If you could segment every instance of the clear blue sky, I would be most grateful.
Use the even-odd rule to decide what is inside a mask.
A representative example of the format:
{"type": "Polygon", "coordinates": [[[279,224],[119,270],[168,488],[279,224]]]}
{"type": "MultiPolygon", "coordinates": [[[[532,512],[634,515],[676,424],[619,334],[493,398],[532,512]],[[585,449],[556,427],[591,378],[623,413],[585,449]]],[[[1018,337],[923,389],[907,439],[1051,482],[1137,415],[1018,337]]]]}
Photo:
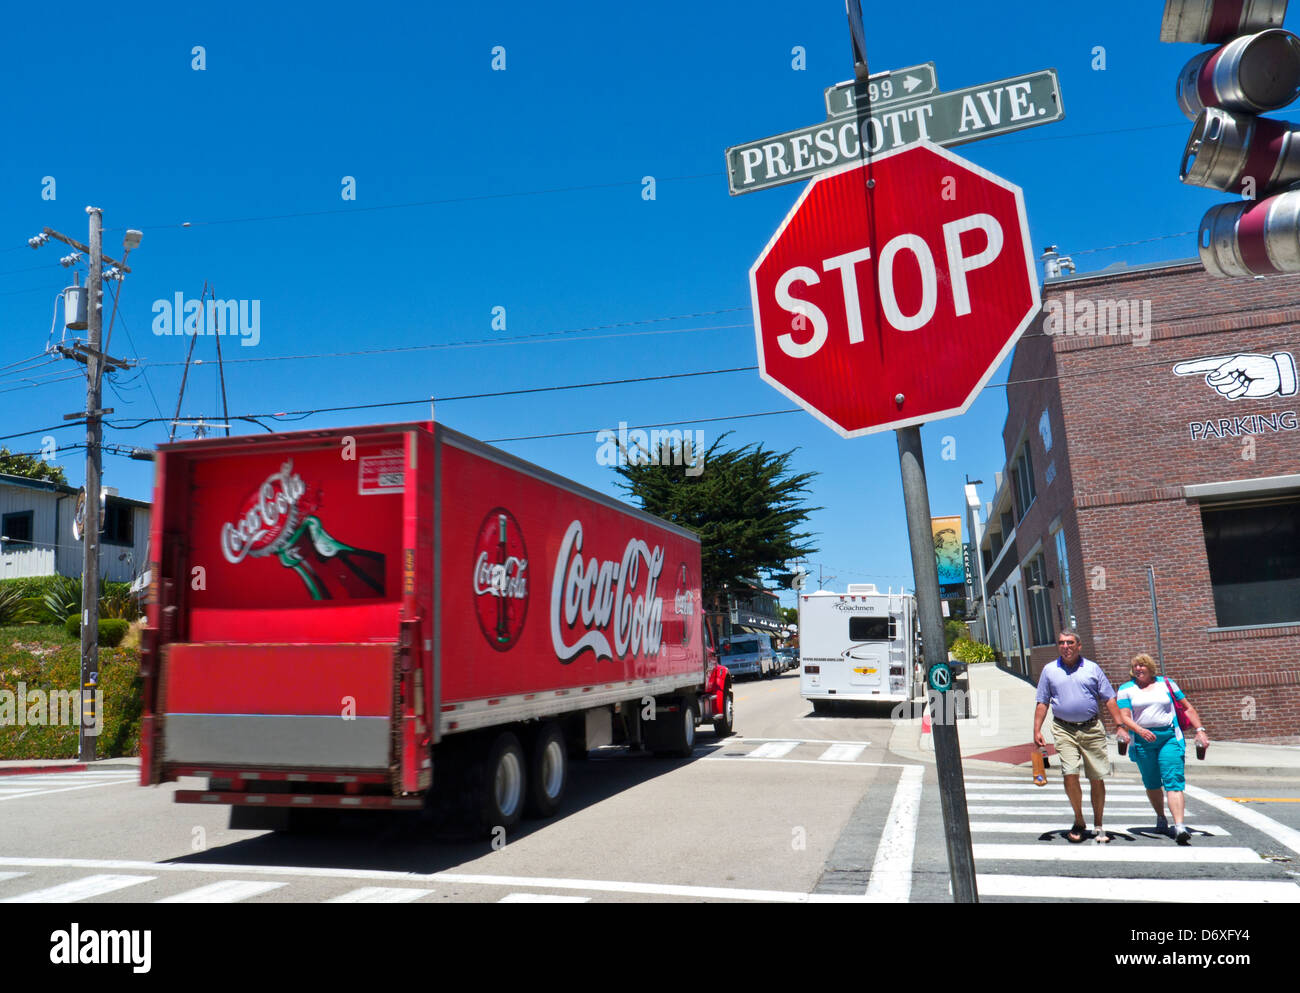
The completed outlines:
{"type": "MultiPolygon", "coordinates": [[[[0,367],[40,354],[47,341],[54,295],[68,280],[57,243],[32,253],[24,242],[45,224],[85,240],[87,203],[105,209],[105,251],[116,254],[127,226],[145,231],[123,289],[111,352],[146,364],[105,391],[116,425],[174,413],[188,338],[151,334],[153,301],[197,297],[206,279],[221,297],[261,301],[258,346],[226,345],[226,368],[231,413],[261,413],[754,365],[747,271],[803,187],[728,196],[723,148],[822,120],[824,88],[853,75],[842,0],[810,2],[500,5],[224,4],[197,11],[164,4],[9,9],[0,39],[6,147],[0,170],[0,367]],[[370,356],[268,361],[278,356],[486,340],[486,345],[370,356]],[[502,339],[587,328],[599,330],[515,343],[502,339]],[[356,201],[341,199],[342,177],[356,177],[356,201]],[[642,200],[642,177],[656,177],[656,200],[642,200]],[[507,330],[492,330],[492,308],[505,307],[507,330]],[[505,47],[506,71],[492,71],[492,49],[505,47]],[[41,199],[44,176],[55,177],[56,200],[41,199]],[[206,69],[193,70],[193,46],[205,47],[206,69]],[[806,52],[806,69],[792,68],[796,45],[806,52]]],[[[1099,248],[1192,231],[1217,195],[1178,184],[1178,160],[1189,126],[1172,100],[1176,72],[1198,49],[1158,43],[1161,4],[865,4],[873,71],[933,60],[945,91],[1052,66],[1060,72],[1065,121],[960,148],[958,153],[1024,187],[1035,249],[1054,242],[1085,270],[1194,256],[1194,235],[1097,252],[1099,248]],[[1096,46],[1105,48],[1105,71],[1093,69],[1096,46]]],[[[702,419],[781,409],[790,404],[752,373],[439,405],[439,419],[484,440],[563,431],[581,436],[502,444],[516,454],[602,490],[613,490],[613,471],[596,464],[597,428],[688,421],[711,441],[730,428],[730,443],[797,449],[796,468],[817,471],[817,556],[839,580],[911,584],[894,434],[844,441],[805,413],[714,423],[702,419]]],[[[987,388],[968,414],[923,428],[934,514],[961,513],[963,473],[989,481],[1001,466],[1005,390],[987,388]],[[955,437],[957,461],[940,460],[941,438],[955,437]]],[[[0,435],[45,427],[84,405],[84,382],[71,362],[0,370],[0,435]]],[[[220,418],[212,338],[200,337],[182,415],[220,418]]],[[[151,466],[106,455],[104,481],[131,497],[150,499],[151,466]]],[[[421,406],[309,416],[298,427],[422,419],[429,409],[421,406]]],[[[166,438],[165,425],[107,429],[107,442],[148,447],[166,438]]],[[[83,480],[80,450],[60,458],[74,486],[83,480]]],[[[20,452],[39,448],[38,434],[0,442],[20,452]]],[[[63,444],[82,440],[80,426],[48,432],[63,444]]]]}

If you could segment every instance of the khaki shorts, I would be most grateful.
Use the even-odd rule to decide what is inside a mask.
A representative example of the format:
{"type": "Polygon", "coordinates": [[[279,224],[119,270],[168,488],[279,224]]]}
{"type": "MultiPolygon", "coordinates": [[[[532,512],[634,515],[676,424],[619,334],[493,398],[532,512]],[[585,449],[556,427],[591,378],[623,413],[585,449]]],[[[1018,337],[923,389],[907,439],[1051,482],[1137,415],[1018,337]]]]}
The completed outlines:
{"type": "Polygon", "coordinates": [[[1053,720],[1053,736],[1056,749],[1062,765],[1062,775],[1069,776],[1079,774],[1081,765],[1088,779],[1100,779],[1109,776],[1112,770],[1108,755],[1106,730],[1100,719],[1096,719],[1092,724],[1080,729],[1067,728],[1057,721],[1053,720]]]}

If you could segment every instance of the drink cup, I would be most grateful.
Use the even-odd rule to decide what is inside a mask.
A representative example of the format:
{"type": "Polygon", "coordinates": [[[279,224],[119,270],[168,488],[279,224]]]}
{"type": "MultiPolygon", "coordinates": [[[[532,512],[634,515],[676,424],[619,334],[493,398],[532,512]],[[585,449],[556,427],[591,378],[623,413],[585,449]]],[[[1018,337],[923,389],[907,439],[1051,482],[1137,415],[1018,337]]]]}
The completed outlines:
{"type": "Polygon", "coordinates": [[[1129,743],[1128,739],[1124,738],[1117,739],[1117,743],[1118,755],[1125,756],[1127,752],[1129,743]]]}
{"type": "Polygon", "coordinates": [[[1198,760],[1205,760],[1207,747],[1199,743],[1196,746],[1196,756],[1198,760]]]}

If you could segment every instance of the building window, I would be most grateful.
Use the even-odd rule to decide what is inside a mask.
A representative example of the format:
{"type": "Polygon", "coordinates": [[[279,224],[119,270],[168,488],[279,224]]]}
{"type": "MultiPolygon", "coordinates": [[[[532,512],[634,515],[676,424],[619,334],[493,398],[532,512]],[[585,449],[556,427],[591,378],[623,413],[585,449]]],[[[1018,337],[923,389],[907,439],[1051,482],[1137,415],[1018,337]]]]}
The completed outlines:
{"type": "Polygon", "coordinates": [[[1062,528],[1056,534],[1056,547],[1058,562],[1058,567],[1061,583],[1061,603],[1064,617],[1062,623],[1070,628],[1075,628],[1077,624],[1073,605],[1065,533],[1062,528]]]}
{"type": "Polygon", "coordinates": [[[1000,515],[1000,522],[1002,529],[1003,542],[1006,540],[1005,536],[1010,535],[1014,530],[1016,525],[1016,521],[1012,511],[1008,510],[1000,515]]]}
{"type": "Polygon", "coordinates": [[[0,537],[3,537],[3,546],[5,551],[16,550],[20,547],[30,547],[33,539],[34,521],[34,510],[4,514],[0,521],[0,537]]]}
{"type": "Polygon", "coordinates": [[[133,510],[131,506],[111,502],[106,506],[102,532],[104,543],[123,545],[133,545],[133,531],[132,522],[133,510]]]}
{"type": "Polygon", "coordinates": [[[1019,518],[1022,519],[1035,498],[1036,492],[1034,484],[1032,463],[1029,448],[1027,443],[1021,451],[1012,470],[1012,480],[1018,508],[1019,518]]]}
{"type": "Polygon", "coordinates": [[[1033,646],[1053,645],[1055,636],[1051,621],[1049,592],[1046,587],[1044,561],[1041,554],[1034,557],[1028,564],[1025,571],[1029,596],[1029,608],[1033,646]]]}
{"type": "Polygon", "coordinates": [[[1202,519],[1218,626],[1231,627],[1300,622],[1300,498],[1289,497],[1202,509],[1202,519]]]}

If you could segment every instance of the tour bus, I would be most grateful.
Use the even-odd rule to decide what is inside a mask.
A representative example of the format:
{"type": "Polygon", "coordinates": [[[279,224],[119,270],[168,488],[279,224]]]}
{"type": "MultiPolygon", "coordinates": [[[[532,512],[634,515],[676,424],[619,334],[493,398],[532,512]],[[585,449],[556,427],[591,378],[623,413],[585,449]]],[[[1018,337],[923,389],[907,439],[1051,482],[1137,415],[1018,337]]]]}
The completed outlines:
{"type": "Polygon", "coordinates": [[[799,595],[800,692],[820,714],[829,710],[836,700],[906,702],[919,695],[924,675],[921,663],[915,599],[910,593],[879,592],[875,584],[850,584],[845,593],[822,591],[799,595]]]}

